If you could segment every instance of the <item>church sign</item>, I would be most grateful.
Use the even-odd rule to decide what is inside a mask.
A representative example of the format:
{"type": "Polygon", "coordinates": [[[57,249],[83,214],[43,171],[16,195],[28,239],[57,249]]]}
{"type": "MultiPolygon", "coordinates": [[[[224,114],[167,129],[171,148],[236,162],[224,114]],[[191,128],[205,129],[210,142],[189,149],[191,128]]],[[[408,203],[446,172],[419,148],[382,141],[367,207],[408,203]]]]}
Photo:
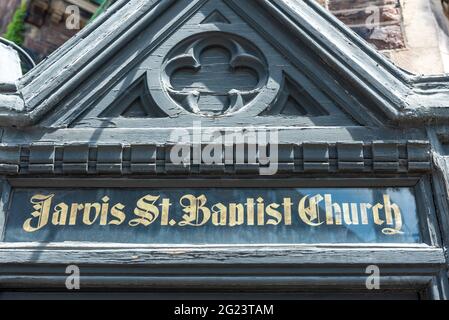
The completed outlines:
{"type": "Polygon", "coordinates": [[[0,301],[4,290],[25,295],[35,293],[70,294],[72,299],[112,293],[124,297],[187,298],[251,297],[300,299],[314,297],[360,298],[397,297],[449,299],[448,261],[449,237],[449,133],[449,77],[428,77],[409,75],[378,54],[313,1],[266,0],[117,0],[113,7],[14,84],[0,84],[0,301]],[[66,292],[64,272],[69,265],[81,267],[81,292],[66,292]],[[379,267],[381,290],[367,290],[368,267],[379,267]]]}
{"type": "Polygon", "coordinates": [[[298,243],[416,243],[421,242],[415,197],[411,188],[184,188],[140,189],[106,188],[73,190],[69,189],[27,189],[17,188],[13,193],[5,234],[6,241],[15,242],[37,241],[46,242],[79,241],[160,244],[225,244],[298,243]]]}

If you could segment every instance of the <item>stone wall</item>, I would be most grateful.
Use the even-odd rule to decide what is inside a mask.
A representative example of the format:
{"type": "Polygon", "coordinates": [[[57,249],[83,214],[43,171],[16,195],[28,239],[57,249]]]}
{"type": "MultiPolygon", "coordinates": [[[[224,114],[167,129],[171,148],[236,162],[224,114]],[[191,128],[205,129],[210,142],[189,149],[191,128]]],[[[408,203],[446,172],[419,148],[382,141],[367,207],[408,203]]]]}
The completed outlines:
{"type": "Polygon", "coordinates": [[[38,27],[33,25],[28,24],[23,46],[30,52],[38,62],[53,52],[70,38],[78,32],[78,30],[68,30],[65,26],[65,22],[54,23],[49,19],[45,19],[44,24],[38,27]]]}
{"type": "MultiPolygon", "coordinates": [[[[441,56],[442,52],[449,52],[449,37],[447,41],[448,45],[441,49],[441,41],[437,38],[440,31],[435,22],[435,17],[430,7],[430,1],[438,2],[442,10],[441,0],[316,0],[324,6],[366,40],[389,57],[400,66],[414,73],[436,73],[449,72],[449,62],[445,63],[441,56]]],[[[30,52],[37,61],[42,60],[78,31],[65,28],[65,10],[68,4],[86,2],[86,0],[28,0],[29,4],[24,47],[30,52]]],[[[0,0],[0,34],[3,34],[21,0],[0,0]]],[[[83,16],[81,26],[86,24],[92,13],[81,10],[83,16]]]]}
{"type": "Polygon", "coordinates": [[[380,50],[401,68],[416,74],[440,74],[449,72],[449,13],[449,0],[443,0],[447,4],[443,6],[441,0],[317,0],[324,6],[366,40],[380,50]],[[447,13],[448,17],[443,14],[447,13]]]}
{"type": "Polygon", "coordinates": [[[6,32],[7,26],[10,22],[14,13],[20,4],[22,0],[0,0],[0,36],[4,34],[6,32]]]}
{"type": "MultiPolygon", "coordinates": [[[[40,61],[51,53],[64,43],[79,30],[71,30],[65,27],[65,19],[67,16],[66,10],[67,6],[73,4],[73,1],[57,0],[28,0],[28,7],[26,21],[25,25],[26,29],[25,34],[25,39],[23,46],[33,57],[36,61],[40,61]]],[[[0,0],[0,36],[4,34],[8,25],[11,21],[15,11],[19,6],[22,0],[0,0]]],[[[86,25],[92,13],[80,10],[81,16],[80,27],[86,25]]]]}
{"type": "Polygon", "coordinates": [[[401,49],[405,47],[405,38],[402,23],[402,8],[399,0],[319,0],[324,5],[343,22],[349,26],[363,38],[374,45],[378,50],[390,50],[401,49]]]}
{"type": "MultiPolygon", "coordinates": [[[[24,47],[32,54],[38,62],[50,54],[64,43],[79,31],[78,29],[68,29],[65,22],[67,17],[66,7],[72,4],[71,1],[59,0],[30,0],[28,10],[24,47]]],[[[80,27],[86,25],[91,14],[80,10],[81,16],[80,27]]]]}
{"type": "MultiPolygon", "coordinates": [[[[381,50],[401,49],[405,47],[405,38],[403,32],[401,15],[402,11],[399,0],[317,0],[361,36],[381,50]]],[[[68,30],[63,23],[65,7],[71,3],[64,0],[30,0],[26,34],[24,46],[32,53],[37,60],[41,60],[61,45],[77,31],[75,30],[68,30]]],[[[0,30],[6,29],[13,13],[22,0],[0,0],[0,30]]],[[[87,15],[84,23],[90,17],[87,15]]]]}

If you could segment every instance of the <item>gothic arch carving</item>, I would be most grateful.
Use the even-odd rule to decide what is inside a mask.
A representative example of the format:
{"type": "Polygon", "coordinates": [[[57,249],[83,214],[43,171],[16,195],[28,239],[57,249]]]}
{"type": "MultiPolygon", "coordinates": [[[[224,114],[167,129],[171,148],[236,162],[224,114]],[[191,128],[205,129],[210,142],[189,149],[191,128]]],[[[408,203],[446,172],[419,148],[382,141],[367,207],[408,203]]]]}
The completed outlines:
{"type": "MultiPolygon", "coordinates": [[[[320,68],[310,69],[314,59],[298,39],[293,55],[275,42],[272,35],[260,32],[253,27],[253,22],[245,20],[229,6],[210,1],[170,32],[151,49],[145,49],[147,53],[139,57],[139,62],[133,65],[102,95],[71,122],[69,126],[104,125],[121,127],[143,127],[192,125],[192,121],[200,120],[205,125],[229,125],[250,123],[254,125],[279,124],[286,126],[357,126],[366,123],[353,111],[359,107],[354,98],[342,90],[338,94],[326,88],[334,84],[320,68]],[[139,98],[131,103],[133,110],[124,109],[122,113],[104,111],[112,106],[122,107],[120,92],[135,92],[139,98]],[[140,78],[145,79],[138,88],[142,91],[140,95],[130,87],[140,78]],[[166,117],[163,123],[157,120],[162,115],[166,117]]],[[[143,32],[130,51],[142,50],[147,35],[143,32]]]]}
{"type": "Polygon", "coordinates": [[[228,34],[215,32],[197,35],[184,41],[173,49],[169,54],[162,68],[162,83],[164,88],[173,100],[186,110],[192,113],[205,116],[217,116],[237,112],[245,106],[259,94],[267,83],[268,75],[268,68],[264,56],[254,45],[240,37],[228,34]]]}

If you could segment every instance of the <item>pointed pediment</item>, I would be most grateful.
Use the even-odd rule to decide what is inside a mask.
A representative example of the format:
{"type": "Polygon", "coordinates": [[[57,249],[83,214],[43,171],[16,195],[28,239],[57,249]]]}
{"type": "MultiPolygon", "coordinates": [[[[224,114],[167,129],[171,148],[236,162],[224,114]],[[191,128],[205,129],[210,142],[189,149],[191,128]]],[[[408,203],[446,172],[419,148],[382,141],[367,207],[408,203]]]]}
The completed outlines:
{"type": "Polygon", "coordinates": [[[81,33],[23,79],[20,85],[27,107],[43,126],[106,126],[135,128],[148,127],[177,127],[201,120],[205,125],[224,126],[294,126],[298,127],[333,126],[382,126],[405,102],[400,98],[410,88],[402,81],[400,72],[357,39],[310,1],[291,2],[280,0],[255,1],[219,0],[172,1],[142,0],[119,1],[111,10],[81,33]]]}
{"type": "Polygon", "coordinates": [[[232,23],[220,12],[221,11],[215,10],[207,16],[201,23],[202,24],[219,24],[223,23],[228,24],[232,23]]]}
{"type": "Polygon", "coordinates": [[[121,116],[131,118],[139,118],[149,116],[145,109],[147,107],[140,97],[138,97],[132,101],[127,107],[125,110],[120,113],[116,113],[112,115],[116,117],[121,116]]]}

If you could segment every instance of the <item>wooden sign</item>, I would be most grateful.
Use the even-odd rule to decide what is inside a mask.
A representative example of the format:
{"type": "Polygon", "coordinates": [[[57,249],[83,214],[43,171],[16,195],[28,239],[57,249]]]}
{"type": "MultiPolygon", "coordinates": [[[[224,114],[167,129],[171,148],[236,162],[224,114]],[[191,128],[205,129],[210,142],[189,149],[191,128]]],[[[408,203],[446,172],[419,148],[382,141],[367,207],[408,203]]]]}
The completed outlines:
{"type": "Polygon", "coordinates": [[[75,241],[160,244],[214,244],[333,243],[416,243],[421,241],[415,196],[412,188],[258,188],[130,189],[111,188],[107,189],[18,189],[13,190],[10,207],[7,217],[5,242],[26,242],[30,241],[47,242],[75,241]]]}

